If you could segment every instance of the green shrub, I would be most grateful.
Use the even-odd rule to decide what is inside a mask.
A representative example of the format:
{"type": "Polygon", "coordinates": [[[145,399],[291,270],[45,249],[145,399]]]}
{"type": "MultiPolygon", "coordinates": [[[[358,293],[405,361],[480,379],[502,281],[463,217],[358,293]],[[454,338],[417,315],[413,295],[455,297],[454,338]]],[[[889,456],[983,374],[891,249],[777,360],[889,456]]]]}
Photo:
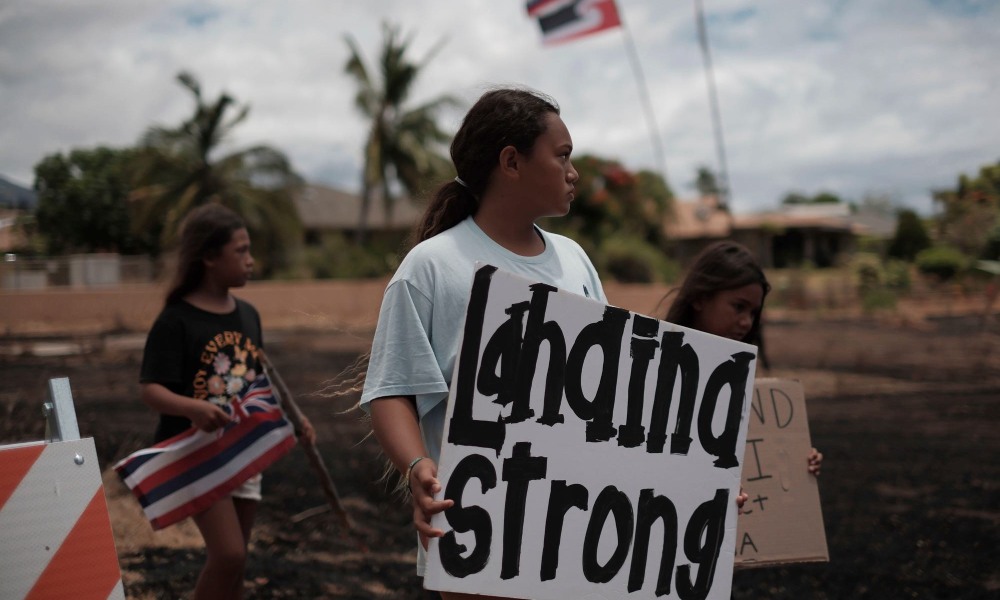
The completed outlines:
{"type": "Polygon", "coordinates": [[[378,277],[392,273],[398,264],[398,258],[396,254],[384,248],[359,246],[341,234],[326,235],[318,246],[308,247],[304,252],[305,270],[311,273],[311,278],[322,279],[340,278],[355,279],[378,277]]]}
{"type": "Polygon", "coordinates": [[[674,280],[678,277],[679,269],[676,263],[666,257],[663,251],[636,237],[614,236],[605,240],[596,254],[599,258],[598,267],[606,276],[623,283],[648,283],[674,280]]]}
{"type": "Polygon", "coordinates": [[[918,269],[923,273],[936,276],[942,280],[949,280],[965,270],[968,265],[968,258],[957,249],[947,246],[934,246],[918,253],[915,261],[918,269]]]}
{"type": "Polygon", "coordinates": [[[868,235],[860,235],[857,239],[857,250],[861,252],[877,254],[881,256],[886,252],[887,241],[880,237],[868,235]]]}
{"type": "Polygon", "coordinates": [[[862,253],[860,252],[855,254],[851,261],[850,266],[852,272],[857,282],[857,288],[862,296],[863,295],[882,286],[884,277],[881,261],[878,255],[870,253],[862,253]]]}
{"type": "Polygon", "coordinates": [[[889,246],[888,251],[889,256],[905,260],[912,260],[922,251],[931,246],[931,241],[922,221],[915,211],[907,209],[900,211],[894,236],[889,246]]]}
{"type": "Polygon", "coordinates": [[[911,287],[910,264],[904,261],[896,260],[888,260],[884,267],[884,285],[890,289],[900,291],[908,291],[911,287]]]}
{"type": "Polygon", "coordinates": [[[893,291],[885,288],[875,288],[862,294],[862,307],[865,312],[871,312],[876,310],[891,309],[895,308],[896,304],[896,296],[893,291]]]}

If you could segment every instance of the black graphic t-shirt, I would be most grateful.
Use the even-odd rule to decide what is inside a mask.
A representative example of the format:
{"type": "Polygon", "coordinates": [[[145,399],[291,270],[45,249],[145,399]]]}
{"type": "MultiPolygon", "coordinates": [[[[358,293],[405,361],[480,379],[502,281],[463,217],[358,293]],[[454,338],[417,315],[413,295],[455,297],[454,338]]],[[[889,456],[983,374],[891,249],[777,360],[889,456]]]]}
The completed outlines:
{"type": "MultiPolygon", "coordinates": [[[[260,317],[253,305],[237,298],[237,308],[229,314],[221,314],[207,312],[183,301],[165,307],[155,321],[146,340],[139,382],[160,384],[175,393],[224,405],[243,391],[259,374],[258,351],[263,345],[260,317]]],[[[179,416],[161,414],[155,437],[157,443],[191,427],[190,419],[179,416]]]]}

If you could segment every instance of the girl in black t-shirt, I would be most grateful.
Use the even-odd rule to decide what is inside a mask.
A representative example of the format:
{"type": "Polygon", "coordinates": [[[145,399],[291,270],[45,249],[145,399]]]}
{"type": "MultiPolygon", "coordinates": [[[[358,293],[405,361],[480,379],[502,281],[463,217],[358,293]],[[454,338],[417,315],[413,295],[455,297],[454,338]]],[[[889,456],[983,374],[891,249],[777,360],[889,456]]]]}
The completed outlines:
{"type": "MultiPolygon", "coordinates": [[[[259,315],[252,305],[231,295],[230,288],[244,286],[255,265],[250,250],[250,237],[241,219],[230,210],[214,202],[194,209],[185,220],[182,230],[177,273],[168,293],[165,306],[154,323],[146,342],[141,370],[141,396],[144,402],[161,414],[155,440],[162,441],[193,426],[206,431],[213,431],[231,421],[229,414],[221,408],[253,381],[261,369],[257,356],[263,343],[259,315]]],[[[194,599],[241,599],[247,547],[260,496],[260,476],[255,477],[193,518],[206,543],[207,558],[194,590],[194,599]]],[[[301,434],[311,444],[315,439],[315,432],[306,419],[301,434]]]]}

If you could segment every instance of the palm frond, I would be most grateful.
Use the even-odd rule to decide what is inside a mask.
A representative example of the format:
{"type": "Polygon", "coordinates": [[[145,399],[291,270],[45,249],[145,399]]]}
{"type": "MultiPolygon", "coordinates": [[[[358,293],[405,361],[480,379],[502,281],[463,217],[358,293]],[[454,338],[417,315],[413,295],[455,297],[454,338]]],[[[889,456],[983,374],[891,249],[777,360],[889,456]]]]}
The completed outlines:
{"type": "Polygon", "coordinates": [[[224,93],[211,103],[203,102],[197,80],[187,72],[177,78],[195,97],[194,113],[176,128],[152,127],[144,133],[134,164],[134,182],[130,200],[136,216],[134,223],[141,228],[162,223],[163,243],[172,242],[184,216],[195,206],[216,201],[237,210],[253,231],[251,235],[268,240],[266,247],[275,252],[288,243],[294,243],[298,235],[298,218],[294,207],[293,196],[302,182],[283,153],[268,146],[260,145],[236,151],[213,161],[213,154],[236,126],[244,122],[249,113],[249,106],[239,106],[235,99],[224,93]],[[290,231],[295,239],[285,237],[290,231]],[[234,114],[231,108],[239,108],[234,114]]]}
{"type": "Polygon", "coordinates": [[[344,68],[344,72],[350,75],[358,84],[358,90],[355,96],[355,105],[364,116],[371,117],[376,113],[379,94],[375,88],[356,42],[349,34],[345,34],[344,38],[350,50],[350,56],[344,68]]]}
{"type": "Polygon", "coordinates": [[[177,80],[185,87],[190,90],[195,97],[198,104],[200,104],[201,96],[201,90],[200,85],[196,78],[190,73],[186,71],[182,71],[177,76],[177,80]]]}
{"type": "Polygon", "coordinates": [[[372,81],[376,73],[365,67],[360,50],[352,37],[344,36],[351,54],[344,68],[358,84],[355,100],[360,112],[369,120],[368,134],[364,143],[364,163],[361,175],[361,213],[359,217],[358,241],[364,241],[369,210],[374,194],[379,193],[388,215],[392,210],[400,186],[412,195],[422,192],[430,179],[453,170],[450,161],[441,153],[450,136],[439,128],[437,117],[440,111],[460,104],[454,97],[446,95],[432,99],[415,108],[407,106],[415,81],[430,59],[435,56],[445,42],[444,37],[422,61],[414,61],[409,57],[413,36],[403,34],[398,26],[383,22],[382,27],[382,40],[377,63],[379,82],[372,81]]]}

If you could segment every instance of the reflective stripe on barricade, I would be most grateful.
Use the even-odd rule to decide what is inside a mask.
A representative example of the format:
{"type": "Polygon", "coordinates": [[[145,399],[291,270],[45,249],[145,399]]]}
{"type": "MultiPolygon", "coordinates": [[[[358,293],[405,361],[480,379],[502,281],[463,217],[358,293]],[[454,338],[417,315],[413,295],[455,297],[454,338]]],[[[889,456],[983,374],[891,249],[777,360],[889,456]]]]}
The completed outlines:
{"type": "Polygon", "coordinates": [[[34,443],[0,446],[0,591],[0,597],[7,599],[125,599],[110,520],[93,438],[69,441],[34,443]]]}

